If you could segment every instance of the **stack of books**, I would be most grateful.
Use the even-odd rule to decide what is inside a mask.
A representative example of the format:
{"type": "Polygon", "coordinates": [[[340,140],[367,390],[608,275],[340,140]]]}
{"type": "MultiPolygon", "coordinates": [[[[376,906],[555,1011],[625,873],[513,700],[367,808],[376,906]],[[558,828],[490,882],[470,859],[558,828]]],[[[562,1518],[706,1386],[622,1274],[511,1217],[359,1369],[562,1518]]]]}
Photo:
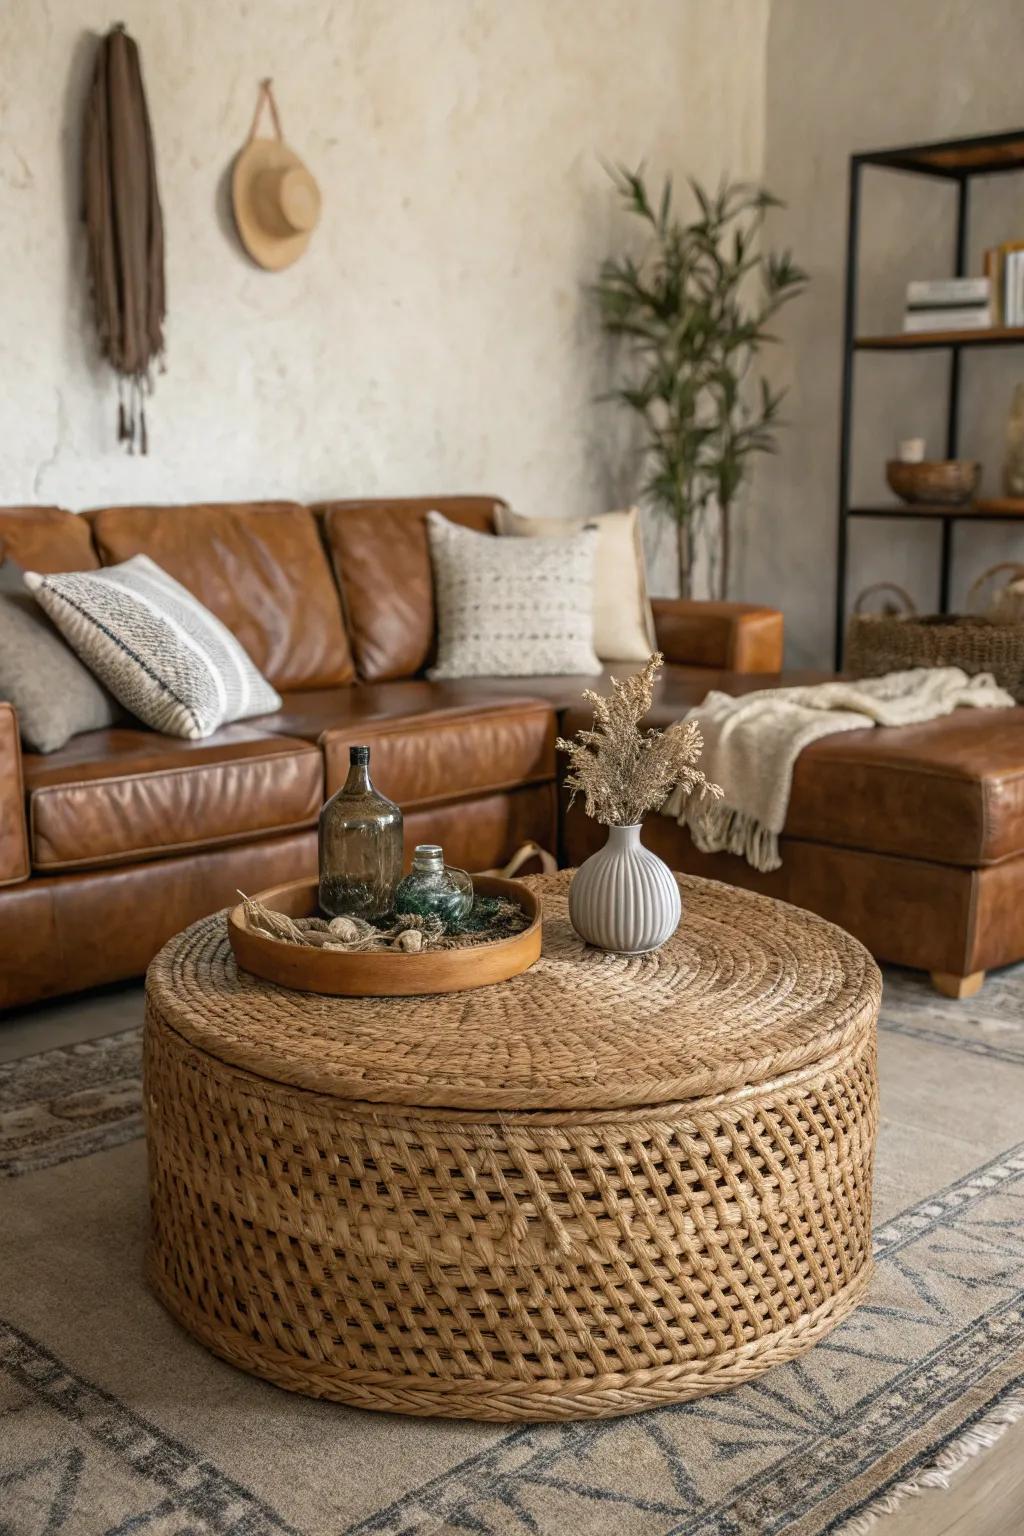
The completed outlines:
{"type": "Polygon", "coordinates": [[[995,323],[992,302],[993,285],[991,276],[910,281],[908,285],[903,324],[904,333],[924,333],[932,331],[988,329],[995,323]]]}

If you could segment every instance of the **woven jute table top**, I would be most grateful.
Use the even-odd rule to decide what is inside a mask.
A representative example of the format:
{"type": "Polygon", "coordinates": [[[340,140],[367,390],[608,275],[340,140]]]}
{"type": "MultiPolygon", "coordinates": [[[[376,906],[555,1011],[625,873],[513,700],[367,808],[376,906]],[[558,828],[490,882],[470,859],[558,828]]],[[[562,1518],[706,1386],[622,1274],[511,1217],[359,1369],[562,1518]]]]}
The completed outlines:
{"type": "Polygon", "coordinates": [[[722,884],[679,875],[684,917],[675,936],[655,955],[628,958],[592,950],[577,937],[568,919],[568,871],[528,882],[544,899],[543,956],[531,970],[497,986],[426,998],[330,998],[278,988],[237,969],[221,914],[194,925],[168,944],[152,965],[147,985],[169,1027],[215,1059],[273,1081],[347,1100],[466,1109],[606,1109],[678,1102],[757,1085],[831,1057],[860,1034],[878,1009],[879,972],[865,949],[845,932],[805,911],[722,884]]]}

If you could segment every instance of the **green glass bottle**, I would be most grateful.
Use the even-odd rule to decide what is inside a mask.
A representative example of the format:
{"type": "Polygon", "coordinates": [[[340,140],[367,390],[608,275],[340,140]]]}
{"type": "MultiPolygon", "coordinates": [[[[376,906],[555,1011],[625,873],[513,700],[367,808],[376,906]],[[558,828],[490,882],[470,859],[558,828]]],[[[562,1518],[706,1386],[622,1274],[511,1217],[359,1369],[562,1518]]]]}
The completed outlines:
{"type": "Polygon", "coordinates": [[[400,881],[395,894],[395,909],[399,914],[434,915],[440,917],[447,931],[457,931],[475,903],[471,877],[464,871],[444,863],[442,847],[432,844],[421,844],[414,849],[411,872],[400,881]]]}
{"type": "Polygon", "coordinates": [[[369,746],[352,746],[349,753],[350,765],[345,784],[326,802],[319,817],[319,901],[322,912],[329,917],[348,915],[372,920],[385,917],[393,911],[396,888],[401,876],[403,857],[403,817],[400,808],[375,789],[369,776],[369,746]]]}

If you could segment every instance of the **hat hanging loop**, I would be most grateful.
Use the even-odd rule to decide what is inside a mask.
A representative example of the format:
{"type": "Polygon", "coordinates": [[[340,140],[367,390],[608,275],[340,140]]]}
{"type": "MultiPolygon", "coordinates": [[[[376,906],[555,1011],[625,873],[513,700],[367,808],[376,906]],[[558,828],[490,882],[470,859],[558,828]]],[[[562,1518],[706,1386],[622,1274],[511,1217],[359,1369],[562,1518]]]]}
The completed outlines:
{"type": "Polygon", "coordinates": [[[246,143],[251,143],[255,137],[264,105],[268,106],[276,137],[280,142],[284,139],[280,117],[273,91],[272,78],[266,78],[259,83],[256,107],[246,143]]]}

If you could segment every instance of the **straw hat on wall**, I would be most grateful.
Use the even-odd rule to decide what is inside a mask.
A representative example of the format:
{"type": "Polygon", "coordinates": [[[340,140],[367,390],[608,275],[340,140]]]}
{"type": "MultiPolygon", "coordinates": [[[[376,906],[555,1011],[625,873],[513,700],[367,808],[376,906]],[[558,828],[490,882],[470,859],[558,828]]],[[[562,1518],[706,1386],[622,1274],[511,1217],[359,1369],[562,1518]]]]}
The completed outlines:
{"type": "Polygon", "coordinates": [[[298,155],[285,143],[270,80],[261,82],[256,111],[247,141],[235,159],[232,176],[232,203],[239,236],[250,257],[266,270],[280,270],[294,263],[304,253],[320,215],[321,199],[317,183],[298,155]],[[264,101],[269,106],[276,138],[255,137],[264,101]]]}

